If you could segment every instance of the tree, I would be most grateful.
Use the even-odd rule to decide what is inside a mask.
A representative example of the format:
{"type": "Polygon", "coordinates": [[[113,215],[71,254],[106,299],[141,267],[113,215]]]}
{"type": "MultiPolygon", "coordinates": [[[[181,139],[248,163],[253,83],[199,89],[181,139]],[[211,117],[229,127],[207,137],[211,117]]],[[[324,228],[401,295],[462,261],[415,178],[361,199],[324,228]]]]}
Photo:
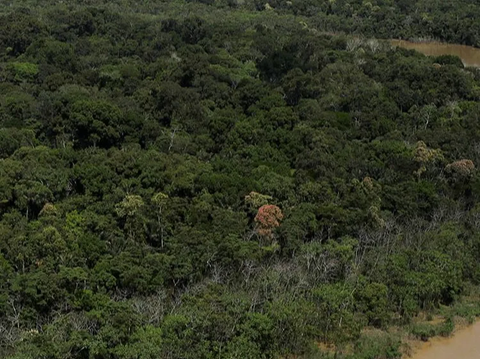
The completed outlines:
{"type": "Polygon", "coordinates": [[[427,170],[427,165],[443,158],[443,155],[440,149],[432,149],[428,148],[426,144],[422,141],[418,141],[415,146],[413,153],[413,160],[417,163],[419,167],[414,173],[418,178],[427,170]]]}
{"type": "Polygon", "coordinates": [[[98,100],[96,101],[77,101],[71,106],[69,115],[68,128],[71,132],[76,145],[81,148],[91,146],[109,147],[117,143],[123,134],[123,115],[121,111],[118,107],[107,101],[98,100]]]}
{"type": "Polygon", "coordinates": [[[475,166],[471,160],[467,159],[463,159],[461,160],[455,161],[449,164],[445,168],[445,172],[450,176],[457,179],[457,180],[466,179],[470,177],[474,174],[475,166]]]}
{"type": "Polygon", "coordinates": [[[9,66],[13,76],[13,80],[18,83],[27,82],[33,82],[36,78],[39,72],[38,65],[32,63],[24,62],[14,62],[9,64],[9,66]]]}
{"type": "Polygon", "coordinates": [[[124,227],[127,231],[128,235],[128,239],[139,242],[141,242],[140,237],[140,232],[142,227],[142,219],[140,215],[140,212],[144,206],[144,202],[141,196],[137,195],[126,195],[123,200],[115,205],[116,214],[120,217],[125,218],[125,225],[124,227]],[[135,239],[135,233],[138,236],[135,239]]]}
{"type": "Polygon", "coordinates": [[[148,326],[144,328],[138,328],[130,337],[128,343],[117,346],[114,350],[115,354],[121,359],[156,359],[162,356],[162,332],[161,328],[156,328],[152,326],[148,326]]]}
{"type": "Polygon", "coordinates": [[[245,203],[250,206],[256,211],[261,207],[268,204],[268,202],[272,200],[274,198],[273,197],[266,195],[261,194],[257,192],[252,191],[247,195],[245,197],[245,203]]]}
{"type": "Polygon", "coordinates": [[[163,249],[164,245],[165,225],[162,210],[166,205],[168,201],[168,195],[162,192],[157,192],[152,198],[152,202],[155,206],[157,214],[157,223],[160,230],[160,238],[161,246],[163,249]]]}
{"type": "Polygon", "coordinates": [[[42,32],[43,25],[35,17],[31,15],[29,10],[24,8],[25,9],[19,9],[7,15],[2,15],[0,18],[0,43],[4,53],[1,55],[7,54],[11,56],[17,56],[23,53],[27,48],[42,32]]]}
{"type": "Polygon", "coordinates": [[[280,226],[280,222],[283,218],[283,214],[279,207],[275,205],[262,205],[258,210],[257,214],[254,219],[257,225],[256,230],[259,235],[266,238],[271,239],[273,238],[273,233],[274,229],[280,226]]]}

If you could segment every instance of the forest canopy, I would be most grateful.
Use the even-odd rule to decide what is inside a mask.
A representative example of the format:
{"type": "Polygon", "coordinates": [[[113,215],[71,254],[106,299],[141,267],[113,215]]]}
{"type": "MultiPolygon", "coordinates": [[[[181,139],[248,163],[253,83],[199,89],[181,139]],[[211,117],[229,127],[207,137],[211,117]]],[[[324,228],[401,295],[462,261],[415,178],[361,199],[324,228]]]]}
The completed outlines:
{"type": "Polygon", "coordinates": [[[480,46],[480,5],[471,0],[435,1],[276,0],[124,1],[37,1],[0,5],[0,358],[18,359],[286,358],[290,355],[306,358],[400,358],[402,341],[385,330],[392,325],[407,327],[420,338],[452,331],[448,320],[433,332],[414,325],[417,316],[464,303],[480,284],[480,205],[480,72],[452,56],[427,57],[413,51],[393,47],[383,38],[430,39],[480,46]],[[320,350],[325,346],[339,348],[338,353],[320,350]],[[366,334],[365,328],[375,328],[375,338],[366,334]]]}

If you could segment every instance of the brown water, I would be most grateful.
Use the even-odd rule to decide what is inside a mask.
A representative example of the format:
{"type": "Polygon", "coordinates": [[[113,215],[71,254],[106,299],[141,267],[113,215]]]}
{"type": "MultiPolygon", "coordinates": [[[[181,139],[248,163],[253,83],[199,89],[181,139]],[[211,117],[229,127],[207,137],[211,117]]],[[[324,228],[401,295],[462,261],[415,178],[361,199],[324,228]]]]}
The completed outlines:
{"type": "Polygon", "coordinates": [[[450,44],[435,42],[412,42],[401,40],[391,40],[392,45],[408,49],[413,49],[424,54],[429,56],[452,55],[458,56],[462,61],[465,66],[480,67],[480,49],[473,47],[464,45],[450,44]]]}
{"type": "Polygon", "coordinates": [[[435,338],[426,344],[411,357],[411,359],[480,359],[480,321],[472,325],[455,333],[451,338],[435,338]]]}

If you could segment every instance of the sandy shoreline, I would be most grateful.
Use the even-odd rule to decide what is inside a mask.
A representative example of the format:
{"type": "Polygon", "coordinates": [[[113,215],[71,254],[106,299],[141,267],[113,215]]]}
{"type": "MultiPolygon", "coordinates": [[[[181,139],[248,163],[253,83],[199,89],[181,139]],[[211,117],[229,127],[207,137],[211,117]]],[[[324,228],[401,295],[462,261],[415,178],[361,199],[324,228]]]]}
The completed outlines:
{"type": "Polygon", "coordinates": [[[480,321],[476,321],[475,323],[457,330],[449,338],[437,337],[431,338],[428,342],[422,343],[413,349],[413,354],[409,357],[405,356],[405,358],[418,359],[450,359],[454,358],[463,359],[480,359],[480,321]]]}

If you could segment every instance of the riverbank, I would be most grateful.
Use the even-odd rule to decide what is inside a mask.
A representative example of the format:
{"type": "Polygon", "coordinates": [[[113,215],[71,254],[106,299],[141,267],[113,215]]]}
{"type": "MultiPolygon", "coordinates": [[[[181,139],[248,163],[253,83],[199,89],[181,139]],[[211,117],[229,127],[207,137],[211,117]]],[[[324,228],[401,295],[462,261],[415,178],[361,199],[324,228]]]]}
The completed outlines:
{"type": "Polygon", "coordinates": [[[415,50],[429,56],[434,56],[436,57],[444,55],[450,55],[459,57],[465,66],[472,67],[480,67],[480,49],[470,46],[456,44],[452,44],[433,41],[429,42],[424,41],[422,42],[399,40],[394,39],[389,42],[394,46],[415,50]]]}
{"type": "Polygon", "coordinates": [[[452,358],[471,359],[479,359],[480,357],[469,355],[476,355],[480,354],[480,315],[480,297],[477,288],[472,288],[471,294],[460,299],[454,304],[448,307],[445,306],[431,312],[426,313],[422,313],[412,320],[410,325],[396,329],[400,336],[402,344],[401,347],[402,359],[448,359],[452,358]]]}
{"type": "Polygon", "coordinates": [[[473,359],[480,359],[480,321],[478,320],[472,324],[457,328],[450,337],[436,337],[426,342],[419,344],[415,349],[413,355],[404,355],[404,358],[417,359],[448,359],[452,358],[473,359]]]}
{"type": "Polygon", "coordinates": [[[480,319],[480,298],[477,288],[472,288],[471,295],[459,299],[451,306],[445,306],[429,311],[419,313],[407,324],[392,325],[384,329],[369,327],[364,328],[356,341],[336,346],[332,344],[317,343],[318,353],[301,357],[307,359],[334,359],[381,358],[414,359],[448,359],[452,358],[469,359],[480,359],[475,356],[464,356],[452,354],[456,349],[459,353],[480,352],[480,319]],[[438,352],[449,354],[445,356],[438,356],[438,352]]]}

